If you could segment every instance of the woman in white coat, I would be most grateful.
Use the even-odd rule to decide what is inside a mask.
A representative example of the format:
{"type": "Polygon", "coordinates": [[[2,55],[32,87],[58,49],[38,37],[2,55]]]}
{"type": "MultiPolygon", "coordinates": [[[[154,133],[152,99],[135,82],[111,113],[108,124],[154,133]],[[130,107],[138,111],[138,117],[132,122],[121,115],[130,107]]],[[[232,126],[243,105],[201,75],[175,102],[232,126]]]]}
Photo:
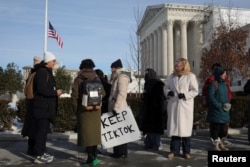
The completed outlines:
{"type": "Polygon", "coordinates": [[[168,114],[168,121],[167,125],[168,133],[169,137],[171,137],[170,149],[170,153],[168,154],[168,158],[172,158],[176,155],[180,154],[180,148],[182,144],[182,149],[184,157],[187,159],[191,158],[190,153],[191,147],[191,138],[193,123],[194,99],[198,94],[198,82],[196,76],[190,70],[190,66],[188,61],[183,58],[179,58],[176,62],[174,72],[170,75],[166,81],[164,89],[164,93],[168,99],[168,104],[167,108],[168,114]]]}

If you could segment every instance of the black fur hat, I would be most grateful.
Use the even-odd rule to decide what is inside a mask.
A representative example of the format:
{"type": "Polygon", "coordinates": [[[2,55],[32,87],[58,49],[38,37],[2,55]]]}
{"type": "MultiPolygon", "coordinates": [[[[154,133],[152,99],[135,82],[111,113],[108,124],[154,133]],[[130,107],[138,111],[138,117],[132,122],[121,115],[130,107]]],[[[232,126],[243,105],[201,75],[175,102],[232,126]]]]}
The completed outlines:
{"type": "Polygon", "coordinates": [[[119,59],[117,60],[111,64],[111,68],[122,68],[123,67],[122,64],[121,60],[119,59]]]}

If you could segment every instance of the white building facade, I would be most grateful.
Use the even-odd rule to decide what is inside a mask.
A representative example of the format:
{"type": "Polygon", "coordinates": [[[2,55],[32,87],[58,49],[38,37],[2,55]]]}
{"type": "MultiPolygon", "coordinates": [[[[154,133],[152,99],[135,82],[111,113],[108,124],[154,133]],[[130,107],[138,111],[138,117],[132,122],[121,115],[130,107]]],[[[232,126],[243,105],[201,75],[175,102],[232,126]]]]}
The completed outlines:
{"type": "MultiPolygon", "coordinates": [[[[136,33],[140,36],[141,58],[141,67],[142,73],[147,68],[153,68],[161,78],[164,78],[173,72],[175,60],[181,57],[188,59],[192,71],[197,75],[199,74],[202,51],[203,47],[209,47],[209,39],[211,36],[215,27],[217,27],[222,19],[227,22],[230,11],[231,19],[235,19],[237,25],[242,26],[250,23],[250,10],[246,9],[233,9],[210,6],[184,5],[185,4],[162,4],[160,5],[148,6],[145,11],[144,15],[136,33]]],[[[249,46],[247,48],[248,51],[249,46]]]]}

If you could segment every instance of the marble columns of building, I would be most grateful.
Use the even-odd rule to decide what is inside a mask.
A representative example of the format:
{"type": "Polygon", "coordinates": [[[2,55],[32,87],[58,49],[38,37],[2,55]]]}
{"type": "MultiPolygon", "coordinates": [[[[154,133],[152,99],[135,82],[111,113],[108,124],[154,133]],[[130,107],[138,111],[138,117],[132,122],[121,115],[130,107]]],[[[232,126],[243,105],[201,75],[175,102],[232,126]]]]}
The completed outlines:
{"type": "Polygon", "coordinates": [[[156,67],[157,73],[158,75],[162,75],[162,68],[163,64],[162,61],[163,63],[162,58],[162,42],[163,44],[162,39],[162,31],[160,26],[157,30],[157,40],[158,40],[157,42],[158,46],[157,51],[158,49],[157,56],[157,69],[156,67]]]}
{"type": "Polygon", "coordinates": [[[153,50],[154,54],[152,55],[154,60],[153,69],[157,71],[158,74],[158,66],[157,68],[158,64],[158,43],[157,34],[158,34],[156,30],[153,35],[154,39],[153,44],[153,50]]]}
{"type": "Polygon", "coordinates": [[[156,71],[158,75],[162,76],[166,76],[171,74],[174,70],[174,66],[175,56],[177,59],[178,55],[174,55],[176,52],[180,53],[179,57],[180,56],[184,58],[188,59],[188,45],[187,40],[188,42],[187,27],[188,21],[182,20],[168,20],[156,29],[147,37],[144,40],[141,44],[143,57],[142,64],[142,68],[140,69],[144,70],[147,68],[152,68],[156,71]],[[175,46],[174,48],[174,28],[175,28],[174,24],[179,24],[180,26],[180,41],[179,41],[175,44],[181,47],[176,48],[175,46]],[[174,49],[178,49],[179,50],[174,50],[174,49]]]}
{"type": "Polygon", "coordinates": [[[168,34],[167,41],[168,44],[167,47],[168,45],[167,50],[168,58],[167,60],[168,64],[168,68],[167,75],[169,75],[173,72],[174,66],[174,56],[173,52],[174,54],[173,49],[173,22],[172,20],[168,20],[167,23],[167,36],[168,34]]]}
{"type": "Polygon", "coordinates": [[[185,58],[186,60],[188,56],[187,55],[187,21],[183,20],[180,24],[181,24],[181,57],[185,58]]]}
{"type": "Polygon", "coordinates": [[[154,49],[153,51],[154,45],[153,47],[154,43],[154,38],[152,33],[150,36],[150,53],[149,51],[150,55],[150,68],[154,68],[154,55],[153,57],[154,53],[154,49]]]}
{"type": "Polygon", "coordinates": [[[167,75],[168,70],[168,66],[169,62],[168,64],[167,51],[167,27],[165,23],[162,27],[162,60],[161,65],[162,71],[161,75],[167,75]]]}

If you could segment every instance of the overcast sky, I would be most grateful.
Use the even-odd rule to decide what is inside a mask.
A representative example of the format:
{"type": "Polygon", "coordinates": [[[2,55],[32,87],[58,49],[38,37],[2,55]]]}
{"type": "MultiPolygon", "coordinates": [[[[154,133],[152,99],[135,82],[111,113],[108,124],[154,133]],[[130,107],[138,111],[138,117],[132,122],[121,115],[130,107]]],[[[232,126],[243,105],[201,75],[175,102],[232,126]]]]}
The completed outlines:
{"type": "MultiPolygon", "coordinates": [[[[136,26],[134,10],[138,8],[141,13],[143,14],[147,6],[152,5],[173,3],[207,5],[213,3],[214,5],[227,6],[231,5],[237,8],[250,8],[250,1],[248,0],[183,0],[48,0],[48,19],[61,37],[64,43],[63,48],[60,49],[55,39],[48,38],[47,49],[55,54],[59,63],[70,69],[78,69],[81,59],[90,58],[94,60],[96,67],[101,69],[106,73],[110,73],[110,64],[120,57],[126,69],[128,65],[126,58],[130,58],[129,44],[130,36],[134,36],[136,26]]],[[[0,66],[6,68],[7,64],[13,62],[18,65],[20,70],[24,66],[31,66],[33,63],[33,57],[38,56],[43,57],[44,47],[44,28],[45,0],[0,0],[0,66]]],[[[129,65],[134,65],[131,61],[129,65]]]]}

